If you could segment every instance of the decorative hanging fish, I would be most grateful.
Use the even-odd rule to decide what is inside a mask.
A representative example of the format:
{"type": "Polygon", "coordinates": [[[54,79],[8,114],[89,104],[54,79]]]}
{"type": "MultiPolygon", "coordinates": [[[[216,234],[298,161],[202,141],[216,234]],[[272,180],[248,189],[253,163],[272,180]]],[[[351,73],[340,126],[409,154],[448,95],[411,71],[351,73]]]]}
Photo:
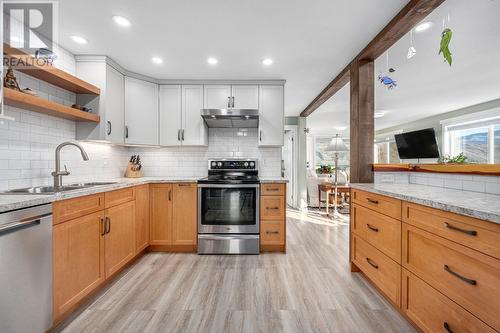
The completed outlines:
{"type": "Polygon", "coordinates": [[[382,84],[388,88],[388,89],[392,89],[397,86],[397,81],[393,80],[392,78],[386,75],[385,76],[379,75],[378,78],[381,84],[382,84]]]}
{"type": "Polygon", "coordinates": [[[441,38],[439,54],[443,53],[444,61],[449,63],[450,67],[452,64],[452,55],[449,49],[449,45],[451,41],[452,35],[452,30],[449,28],[445,28],[442,33],[442,38],[441,38]]]}

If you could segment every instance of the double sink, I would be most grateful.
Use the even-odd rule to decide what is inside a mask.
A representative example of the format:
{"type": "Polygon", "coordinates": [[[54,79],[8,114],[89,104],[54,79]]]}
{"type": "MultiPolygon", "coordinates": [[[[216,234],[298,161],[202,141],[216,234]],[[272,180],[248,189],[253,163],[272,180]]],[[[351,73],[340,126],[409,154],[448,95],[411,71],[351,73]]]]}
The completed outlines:
{"type": "Polygon", "coordinates": [[[28,187],[28,188],[15,189],[3,192],[1,194],[27,194],[40,195],[45,194],[49,195],[57,193],[75,190],[99,186],[115,184],[117,182],[88,182],[86,183],[80,183],[65,185],[61,187],[56,189],[55,187],[51,186],[28,187]]]}

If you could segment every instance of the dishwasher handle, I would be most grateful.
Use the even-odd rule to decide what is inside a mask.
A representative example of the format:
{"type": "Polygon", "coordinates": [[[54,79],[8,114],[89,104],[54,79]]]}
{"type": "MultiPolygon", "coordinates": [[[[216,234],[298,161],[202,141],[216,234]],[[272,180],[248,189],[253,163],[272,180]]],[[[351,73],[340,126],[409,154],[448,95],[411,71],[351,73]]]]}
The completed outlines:
{"type": "Polygon", "coordinates": [[[39,216],[32,219],[25,220],[12,222],[13,223],[8,223],[0,226],[0,236],[7,233],[13,232],[17,230],[38,225],[40,225],[41,221],[42,218],[47,216],[49,215],[45,215],[43,216],[39,216]]]}

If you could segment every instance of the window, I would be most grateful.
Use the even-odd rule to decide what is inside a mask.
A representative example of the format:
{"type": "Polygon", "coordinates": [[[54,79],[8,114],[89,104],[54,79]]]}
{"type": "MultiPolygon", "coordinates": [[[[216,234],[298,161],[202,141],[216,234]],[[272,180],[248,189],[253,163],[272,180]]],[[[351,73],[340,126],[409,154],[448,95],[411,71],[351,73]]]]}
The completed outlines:
{"type": "MultiPolygon", "coordinates": [[[[325,150],[332,139],[332,137],[315,137],[315,169],[321,165],[333,165],[335,164],[334,160],[335,152],[325,150]]],[[[344,152],[339,152],[339,168],[344,169],[349,167],[349,150],[344,152]]],[[[349,139],[342,138],[345,144],[349,147],[349,139]]]]}
{"type": "Polygon", "coordinates": [[[398,154],[397,146],[395,141],[386,141],[388,142],[375,143],[375,157],[374,162],[382,164],[391,163],[400,163],[399,152],[398,154]]]}
{"type": "Polygon", "coordinates": [[[500,164],[500,110],[496,109],[475,114],[471,114],[464,117],[443,121],[443,132],[444,154],[454,156],[458,155],[462,153],[468,158],[468,162],[477,163],[481,163],[500,164]]]}

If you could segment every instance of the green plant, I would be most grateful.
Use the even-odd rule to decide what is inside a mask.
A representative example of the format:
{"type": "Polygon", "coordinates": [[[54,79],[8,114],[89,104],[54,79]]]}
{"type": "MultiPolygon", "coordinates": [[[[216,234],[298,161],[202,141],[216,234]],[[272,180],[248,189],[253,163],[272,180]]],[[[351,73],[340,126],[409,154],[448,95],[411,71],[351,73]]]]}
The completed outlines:
{"type": "Polygon", "coordinates": [[[334,166],[330,165],[321,165],[316,169],[316,173],[319,174],[332,174],[334,171],[334,166]]]}
{"type": "Polygon", "coordinates": [[[469,158],[462,153],[458,154],[460,155],[454,156],[446,155],[442,156],[438,159],[438,163],[443,163],[464,164],[468,163],[467,160],[469,158]]]}

